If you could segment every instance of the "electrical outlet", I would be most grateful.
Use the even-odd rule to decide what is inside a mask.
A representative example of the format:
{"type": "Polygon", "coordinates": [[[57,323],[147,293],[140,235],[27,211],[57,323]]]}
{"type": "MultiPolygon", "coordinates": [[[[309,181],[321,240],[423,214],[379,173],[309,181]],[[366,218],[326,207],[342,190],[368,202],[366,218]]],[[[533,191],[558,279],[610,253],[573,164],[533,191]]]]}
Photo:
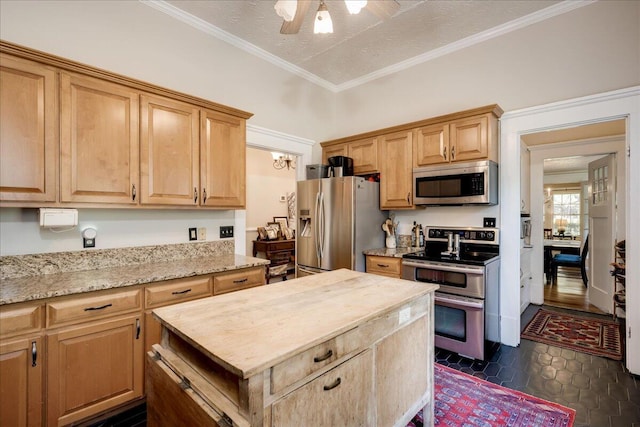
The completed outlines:
{"type": "Polygon", "coordinates": [[[206,240],[206,228],[204,227],[200,227],[202,228],[198,228],[197,233],[197,239],[200,240],[206,240]]]}
{"type": "Polygon", "coordinates": [[[190,228],[188,229],[189,235],[189,241],[192,241],[197,240],[197,229],[195,228],[190,228]]]}
{"type": "Polygon", "coordinates": [[[220,238],[233,238],[234,236],[234,226],[221,226],[220,229],[220,238]]]}

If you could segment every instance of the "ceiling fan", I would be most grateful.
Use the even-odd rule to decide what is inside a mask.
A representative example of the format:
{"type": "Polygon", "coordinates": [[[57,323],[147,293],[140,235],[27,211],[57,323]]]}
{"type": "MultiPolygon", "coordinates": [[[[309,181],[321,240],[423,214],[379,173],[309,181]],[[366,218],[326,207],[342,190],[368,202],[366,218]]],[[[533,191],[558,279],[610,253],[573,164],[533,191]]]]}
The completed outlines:
{"type": "MultiPolygon", "coordinates": [[[[310,5],[319,0],[278,0],[274,7],[278,15],[282,17],[284,21],[280,30],[280,34],[296,34],[298,33],[310,5]]],[[[363,7],[383,20],[391,17],[396,13],[400,6],[396,0],[374,0],[370,1],[362,0],[345,0],[345,4],[350,14],[358,14],[363,7]]],[[[318,11],[315,18],[314,33],[329,33],[333,32],[330,16],[324,0],[320,0],[318,11]]]]}

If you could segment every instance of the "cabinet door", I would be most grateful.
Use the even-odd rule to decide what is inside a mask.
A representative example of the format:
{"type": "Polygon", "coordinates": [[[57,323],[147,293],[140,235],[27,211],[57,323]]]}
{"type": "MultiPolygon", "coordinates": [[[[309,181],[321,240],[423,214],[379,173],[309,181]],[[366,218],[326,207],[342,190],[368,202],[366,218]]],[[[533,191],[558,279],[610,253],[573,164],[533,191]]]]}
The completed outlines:
{"type": "Polygon", "coordinates": [[[20,201],[55,202],[57,185],[56,176],[58,145],[58,118],[56,74],[53,69],[39,64],[2,54],[0,60],[0,201],[20,201]]]}
{"type": "Polygon", "coordinates": [[[361,140],[348,143],[348,156],[353,159],[354,171],[354,175],[373,173],[378,172],[378,159],[377,138],[369,138],[361,140]]]}
{"type": "Polygon", "coordinates": [[[435,124],[437,125],[426,126],[415,130],[414,141],[414,155],[416,167],[425,166],[442,163],[447,163],[449,158],[449,124],[435,124]]]}
{"type": "Polygon", "coordinates": [[[141,333],[141,320],[139,316],[131,316],[61,329],[47,334],[47,416],[48,426],[65,425],[94,415],[118,405],[142,396],[143,392],[143,337],[141,333]]]}
{"type": "Polygon", "coordinates": [[[381,144],[381,158],[385,160],[381,162],[380,191],[380,209],[394,209],[409,208],[413,207],[412,198],[412,131],[404,131],[382,136],[379,140],[379,144],[381,144]]]}
{"type": "MultiPolygon", "coordinates": [[[[400,418],[407,417],[411,418],[414,414],[408,414],[404,412],[415,403],[425,398],[427,393],[432,393],[433,363],[433,353],[425,349],[433,348],[433,342],[429,330],[429,315],[420,318],[382,340],[375,348],[376,371],[375,375],[377,415],[377,426],[382,427],[395,425],[400,418]],[[403,348],[400,353],[397,348],[403,348]]],[[[432,394],[426,399],[432,402],[432,394]]]]}
{"type": "Polygon", "coordinates": [[[328,164],[328,158],[335,156],[348,156],[348,148],[347,143],[343,143],[334,145],[323,148],[323,152],[322,161],[323,164],[328,164]]]}
{"type": "Polygon", "coordinates": [[[138,93],[123,86],[91,78],[69,74],[61,74],[61,202],[88,202],[137,204],[136,189],[139,180],[138,107],[138,93]]]}
{"type": "Polygon", "coordinates": [[[246,203],[246,141],[245,120],[212,111],[205,110],[202,114],[201,131],[201,160],[200,164],[201,172],[201,205],[214,207],[237,208],[244,208],[246,203]]]}
{"type": "Polygon", "coordinates": [[[164,98],[142,95],[141,100],[141,143],[140,157],[141,179],[141,204],[176,205],[186,205],[197,206],[200,199],[199,170],[199,109],[188,104],[164,98]]]}
{"type": "Polygon", "coordinates": [[[26,426],[42,426],[43,390],[43,352],[42,340],[40,336],[28,337],[0,343],[0,425],[21,427],[26,426]]]}
{"type": "Polygon", "coordinates": [[[484,159],[488,157],[488,117],[482,116],[452,122],[450,125],[450,149],[451,153],[450,157],[451,161],[465,161],[479,159],[484,159]]]}
{"type": "Polygon", "coordinates": [[[373,361],[372,356],[372,351],[368,350],[342,364],[280,399],[273,404],[273,421],[272,425],[281,427],[294,426],[372,426],[374,420],[371,390],[373,389],[372,378],[373,361]]]}

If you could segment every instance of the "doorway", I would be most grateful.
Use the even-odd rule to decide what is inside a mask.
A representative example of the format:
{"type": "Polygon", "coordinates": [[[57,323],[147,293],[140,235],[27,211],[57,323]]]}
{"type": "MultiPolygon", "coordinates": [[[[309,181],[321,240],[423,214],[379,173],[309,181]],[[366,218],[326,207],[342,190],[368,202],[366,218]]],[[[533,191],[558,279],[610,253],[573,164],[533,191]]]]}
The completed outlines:
{"type": "MultiPolygon", "coordinates": [[[[532,258],[533,285],[531,291],[531,302],[603,314],[611,311],[608,304],[599,303],[597,308],[589,299],[590,289],[583,283],[581,269],[570,267],[558,267],[555,275],[548,268],[551,257],[561,251],[581,256],[583,245],[589,232],[588,205],[588,164],[611,153],[618,153],[617,170],[612,182],[618,184],[616,196],[618,204],[616,227],[609,239],[623,240],[625,235],[625,165],[624,158],[626,125],[624,120],[614,120],[560,130],[529,134],[522,137],[523,144],[530,154],[530,172],[528,177],[522,176],[523,181],[529,181],[532,227],[542,235],[543,230],[549,235],[538,239],[539,245],[533,251],[538,254],[532,258]],[[574,201],[575,206],[562,205],[574,201]],[[550,275],[554,277],[548,281],[550,275]]],[[[600,279],[608,275],[609,259],[613,257],[613,244],[611,244],[611,257],[601,256],[587,260],[595,263],[594,271],[587,271],[587,275],[595,272],[600,279]]],[[[589,246],[593,248],[593,239],[589,246]]]]}

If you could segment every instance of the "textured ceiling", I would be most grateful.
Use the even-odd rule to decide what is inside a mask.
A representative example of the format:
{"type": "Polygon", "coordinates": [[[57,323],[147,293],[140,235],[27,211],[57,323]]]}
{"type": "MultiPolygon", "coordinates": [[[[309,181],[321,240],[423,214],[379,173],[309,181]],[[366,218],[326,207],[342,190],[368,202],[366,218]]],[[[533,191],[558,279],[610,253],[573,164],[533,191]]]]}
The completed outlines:
{"type": "Polygon", "coordinates": [[[337,91],[358,84],[363,80],[394,71],[402,64],[409,66],[412,62],[426,60],[440,52],[458,47],[527,25],[589,3],[585,2],[494,0],[471,1],[399,0],[400,8],[391,19],[381,20],[365,9],[357,15],[349,15],[342,0],[327,0],[326,4],[332,17],[334,34],[313,34],[313,20],[319,2],[312,2],[299,33],[294,35],[282,35],[279,31],[283,20],[274,11],[275,0],[166,0],[141,0],[146,4],[237,45],[243,45],[248,50],[257,47],[284,63],[300,68],[318,83],[337,91]]]}

